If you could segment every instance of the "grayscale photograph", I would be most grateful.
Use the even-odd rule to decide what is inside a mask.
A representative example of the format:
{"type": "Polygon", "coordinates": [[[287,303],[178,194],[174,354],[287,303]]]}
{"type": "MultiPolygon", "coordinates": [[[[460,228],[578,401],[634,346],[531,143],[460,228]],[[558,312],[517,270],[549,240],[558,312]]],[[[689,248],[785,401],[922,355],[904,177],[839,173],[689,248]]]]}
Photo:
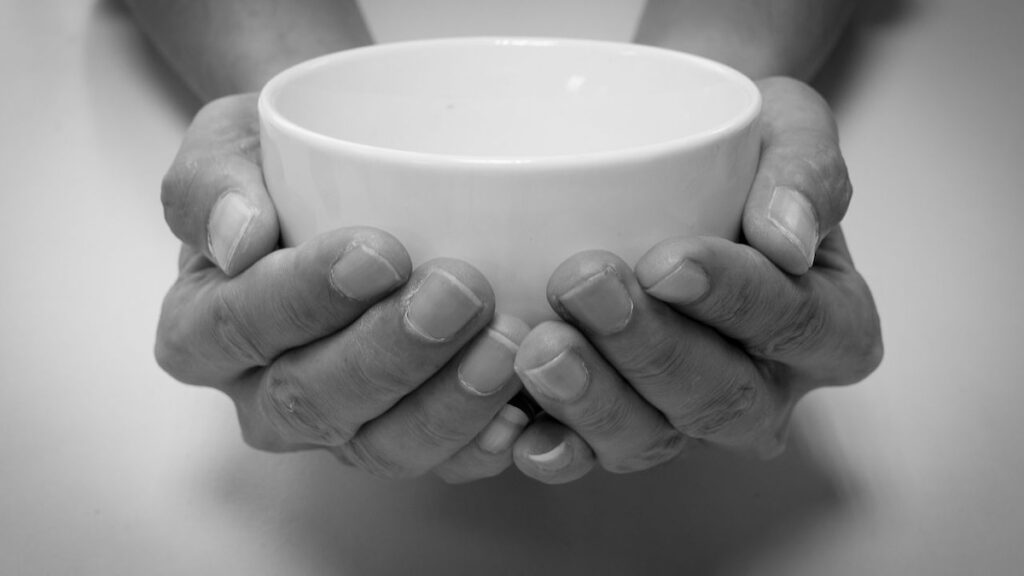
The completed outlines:
{"type": "Polygon", "coordinates": [[[1024,178],[1024,2],[1017,0],[3,0],[0,4],[0,177],[0,262],[0,576],[478,576],[1020,576],[1024,571],[1024,304],[1024,178]]]}

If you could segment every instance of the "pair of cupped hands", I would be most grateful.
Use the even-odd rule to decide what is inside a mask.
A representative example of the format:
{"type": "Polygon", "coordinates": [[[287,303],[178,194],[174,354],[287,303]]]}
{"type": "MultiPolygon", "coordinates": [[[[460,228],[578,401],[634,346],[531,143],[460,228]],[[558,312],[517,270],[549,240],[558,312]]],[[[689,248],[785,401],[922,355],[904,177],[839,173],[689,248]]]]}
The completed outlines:
{"type": "Polygon", "coordinates": [[[413,268],[403,245],[384,231],[359,227],[334,230],[294,248],[279,248],[278,218],[262,179],[256,94],[230,96],[210,103],[197,114],[163,183],[162,198],[170,229],[183,241],[178,279],[165,298],[156,345],[157,362],[177,380],[221,389],[234,401],[244,440],[255,448],[279,452],[323,447],[345,463],[384,477],[409,477],[431,472],[452,483],[494,476],[512,465],[540,482],[561,483],[581,478],[596,466],[618,473],[644,470],[675,458],[700,441],[771,457],[782,450],[793,405],[812,388],[857,382],[876,368],[882,355],[879,321],[869,289],[853,265],[839,224],[852,194],[831,110],[811,88],[795,80],[775,78],[758,82],[763,95],[761,160],[742,219],[743,243],[710,237],[669,238],[653,247],[633,266],[607,251],[574,254],[554,271],[546,297],[560,318],[531,328],[517,318],[494,314],[494,296],[487,279],[466,262],[439,258],[413,268]],[[509,403],[524,388],[542,409],[533,419],[509,403]]]}

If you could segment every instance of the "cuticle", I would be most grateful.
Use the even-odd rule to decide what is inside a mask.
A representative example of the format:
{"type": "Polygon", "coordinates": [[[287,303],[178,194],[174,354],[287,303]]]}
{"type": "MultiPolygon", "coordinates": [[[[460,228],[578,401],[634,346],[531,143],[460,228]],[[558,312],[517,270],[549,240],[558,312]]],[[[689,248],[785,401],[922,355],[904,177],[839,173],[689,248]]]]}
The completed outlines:
{"type": "Polygon", "coordinates": [[[584,396],[589,388],[591,381],[591,373],[586,363],[577,349],[574,345],[563,350],[547,361],[530,369],[516,370],[521,376],[526,378],[532,382],[539,388],[546,397],[561,404],[572,404],[584,396]],[[584,374],[583,383],[578,393],[569,398],[561,398],[549,393],[547,385],[540,383],[536,380],[530,377],[529,373],[536,371],[550,365],[561,358],[564,361],[573,361],[579,365],[584,374]]]}

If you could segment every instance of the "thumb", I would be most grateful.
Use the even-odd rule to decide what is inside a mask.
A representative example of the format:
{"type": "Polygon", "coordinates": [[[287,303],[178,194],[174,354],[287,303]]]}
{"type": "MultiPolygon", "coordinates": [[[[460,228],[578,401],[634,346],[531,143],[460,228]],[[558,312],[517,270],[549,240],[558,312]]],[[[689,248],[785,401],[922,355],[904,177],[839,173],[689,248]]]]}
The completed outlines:
{"type": "Polygon", "coordinates": [[[746,241],[787,273],[802,275],[812,266],[816,250],[825,236],[840,223],[850,202],[852,191],[845,163],[839,148],[837,129],[830,109],[824,99],[806,84],[787,78],[771,78],[758,82],[763,98],[762,121],[762,148],[760,164],[744,210],[743,229],[746,241]]]}
{"type": "Polygon", "coordinates": [[[279,232],[277,215],[264,183],[260,156],[258,116],[255,93],[222,98],[207,104],[196,116],[188,130],[177,155],[163,181],[161,197],[164,206],[165,218],[173,232],[185,243],[201,251],[225,273],[234,276],[277,247],[279,232]]]}

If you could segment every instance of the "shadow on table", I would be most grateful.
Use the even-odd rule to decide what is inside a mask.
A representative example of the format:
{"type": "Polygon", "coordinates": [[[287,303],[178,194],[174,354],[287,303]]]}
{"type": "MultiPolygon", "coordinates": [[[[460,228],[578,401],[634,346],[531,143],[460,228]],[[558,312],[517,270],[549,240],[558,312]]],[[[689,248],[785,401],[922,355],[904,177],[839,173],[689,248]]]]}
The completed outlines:
{"type": "Polygon", "coordinates": [[[621,477],[598,472],[570,485],[547,486],[528,480],[512,469],[498,478],[461,486],[448,486],[431,477],[412,481],[381,481],[342,467],[325,454],[269,456],[237,452],[220,466],[210,496],[245,529],[254,530],[309,564],[295,574],[554,574],[563,575],[644,574],[698,574],[706,576],[755,573],[760,554],[798,541],[822,519],[835,517],[854,505],[854,498],[814,456],[797,435],[786,455],[766,463],[707,448],[656,470],[621,477]]]}

